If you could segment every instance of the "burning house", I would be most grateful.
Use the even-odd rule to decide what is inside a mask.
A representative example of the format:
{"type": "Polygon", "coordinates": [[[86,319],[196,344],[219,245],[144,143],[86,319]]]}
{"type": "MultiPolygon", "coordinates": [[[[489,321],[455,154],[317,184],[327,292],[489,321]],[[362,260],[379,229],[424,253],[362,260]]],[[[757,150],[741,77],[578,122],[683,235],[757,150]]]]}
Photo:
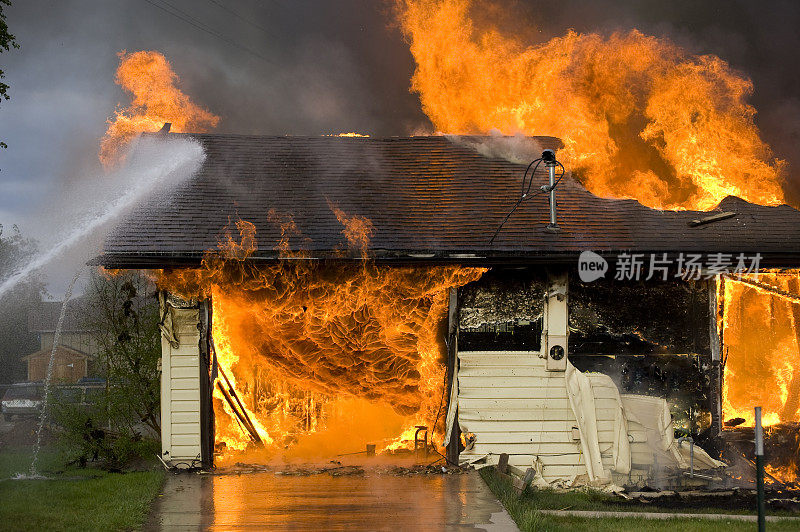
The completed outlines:
{"type": "Polygon", "coordinates": [[[330,456],[363,452],[402,456],[420,448],[445,452],[450,462],[494,462],[504,453],[513,464],[537,468],[543,481],[583,479],[600,482],[637,482],[664,471],[713,470],[721,466],[718,443],[726,420],[744,417],[764,386],[781,386],[780,397],[763,407],[773,423],[798,421],[800,378],[780,364],[797,358],[797,268],[800,264],[800,212],[786,206],[764,207],[729,196],[710,212],[656,210],[632,200],[604,199],[590,193],[568,174],[556,179],[554,206],[545,165],[526,173],[526,165],[545,149],[559,150],[556,138],[410,137],[277,137],[206,134],[164,135],[200,143],[207,155],[197,174],[166,197],[154,197],[131,213],[110,235],[98,263],[110,268],[151,269],[160,289],[162,341],[162,458],[168,463],[209,466],[240,455],[260,460],[330,456]],[[752,328],[747,314],[765,301],[782,328],[752,328]]]}

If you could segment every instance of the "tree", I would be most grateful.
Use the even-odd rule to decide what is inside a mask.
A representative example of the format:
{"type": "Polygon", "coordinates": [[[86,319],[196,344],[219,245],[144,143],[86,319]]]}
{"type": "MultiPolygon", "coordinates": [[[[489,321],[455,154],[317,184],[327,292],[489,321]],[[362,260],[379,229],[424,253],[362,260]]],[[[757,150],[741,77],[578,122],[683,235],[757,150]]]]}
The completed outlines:
{"type": "Polygon", "coordinates": [[[57,392],[53,397],[54,420],[62,427],[60,439],[67,456],[71,456],[74,462],[85,466],[91,459],[97,466],[113,471],[124,470],[136,461],[159,453],[159,445],[154,436],[160,433],[159,417],[160,409],[160,382],[158,368],[160,353],[159,310],[155,285],[141,272],[125,271],[116,273],[94,272],[86,288],[86,315],[82,317],[89,329],[93,331],[98,350],[95,372],[105,378],[105,386],[100,390],[94,389],[88,405],[74,404],[60,400],[57,392]]]}
{"type": "MultiPolygon", "coordinates": [[[[4,51],[8,51],[12,48],[18,49],[19,45],[16,41],[15,36],[9,32],[4,11],[4,7],[11,6],[11,0],[0,0],[0,54],[4,51]]],[[[0,101],[10,99],[8,93],[9,85],[1,81],[5,78],[4,71],[0,68],[0,101]]],[[[8,147],[4,142],[0,142],[0,147],[5,148],[8,147]]]]}
{"type": "Polygon", "coordinates": [[[157,293],[152,281],[143,274],[135,271],[126,271],[109,275],[104,272],[93,273],[87,288],[88,308],[91,313],[86,318],[89,328],[94,331],[98,349],[98,370],[106,379],[107,385],[103,400],[108,417],[104,422],[110,424],[117,433],[130,435],[140,432],[141,423],[153,430],[156,434],[160,433],[159,417],[160,411],[160,384],[158,365],[161,354],[157,293]]]}
{"type": "MultiPolygon", "coordinates": [[[[22,357],[38,350],[40,346],[37,335],[28,330],[28,314],[37,309],[45,292],[45,285],[37,274],[23,280],[13,288],[0,297],[0,369],[0,382],[5,384],[25,380],[27,373],[22,357]]],[[[15,225],[10,235],[5,237],[2,224],[0,226],[0,282],[13,273],[18,266],[37,252],[36,242],[23,236],[15,225]]]]}

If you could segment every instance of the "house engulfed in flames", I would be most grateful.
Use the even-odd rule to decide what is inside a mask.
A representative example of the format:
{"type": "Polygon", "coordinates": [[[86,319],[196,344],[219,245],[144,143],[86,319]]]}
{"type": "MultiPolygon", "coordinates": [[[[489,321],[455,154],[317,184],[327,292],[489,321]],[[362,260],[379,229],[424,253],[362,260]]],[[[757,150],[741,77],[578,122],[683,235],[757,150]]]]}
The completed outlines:
{"type": "MultiPolygon", "coordinates": [[[[493,235],[520,195],[519,183],[526,166],[494,155],[498,139],[431,137],[279,137],[165,133],[164,139],[190,138],[202,144],[207,157],[197,174],[175,191],[139,207],[109,237],[99,262],[110,268],[149,268],[158,280],[162,312],[162,457],[169,463],[208,467],[234,460],[310,459],[360,453],[407,457],[415,447],[445,452],[449,461],[494,463],[505,452],[512,464],[536,468],[545,482],[580,479],[621,484],[642,481],[666,471],[680,475],[689,468],[712,470],[724,465],[672,431],[679,428],[719,458],[725,420],[747,413],[763,388],[781,386],[782,399],[764,407],[770,423],[797,422],[797,407],[785,414],[793,383],[776,361],[796,360],[797,268],[800,264],[800,212],[787,206],[763,207],[729,196],[710,212],[653,210],[634,201],[596,198],[567,174],[557,187],[557,231],[547,230],[550,212],[544,193],[521,204],[492,242],[493,235]],[[748,324],[748,304],[775,295],[770,311],[792,334],[760,334],[748,324]],[[746,256],[748,272],[739,280],[709,266],[727,260],[733,267],[746,256]],[[580,281],[580,254],[603,276],[587,282],[580,281]],[[655,258],[664,268],[651,270],[655,258]]],[[[527,138],[536,149],[559,149],[557,138],[527,138]]],[[[546,172],[535,172],[534,189],[547,182],[546,172]]]]}

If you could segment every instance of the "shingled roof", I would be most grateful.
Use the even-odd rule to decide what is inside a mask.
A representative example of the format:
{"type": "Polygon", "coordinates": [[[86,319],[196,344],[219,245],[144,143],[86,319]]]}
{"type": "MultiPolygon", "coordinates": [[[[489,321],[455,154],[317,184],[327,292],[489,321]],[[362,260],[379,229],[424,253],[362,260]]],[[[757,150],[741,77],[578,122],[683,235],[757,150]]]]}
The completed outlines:
{"type": "MultiPolygon", "coordinates": [[[[374,226],[370,249],[378,261],[520,262],[571,261],[582,251],[591,250],[611,255],[623,252],[649,252],[762,253],[762,264],[800,265],[800,212],[787,206],[763,207],[729,196],[715,210],[736,212],[734,217],[691,228],[689,222],[715,213],[652,210],[633,200],[604,199],[591,194],[576,181],[566,176],[557,189],[559,233],[545,231],[549,214],[546,194],[528,200],[511,216],[493,244],[491,237],[519,196],[520,180],[526,165],[480,154],[469,143],[441,136],[375,138],[331,137],[292,137],[189,134],[205,149],[206,159],[196,175],[168,196],[143,203],[110,233],[98,262],[114,267],[154,267],[197,263],[205,251],[216,248],[223,228],[238,217],[256,224],[259,260],[279,258],[276,246],[282,232],[269,212],[292,216],[301,234],[290,239],[291,248],[308,250],[310,256],[358,256],[340,253],[346,247],[343,228],[329,205],[336,205],[349,215],[366,216],[374,226]]],[[[559,140],[550,137],[534,138],[544,148],[559,146],[559,140]]],[[[547,182],[542,171],[535,177],[534,188],[547,182]]]]}

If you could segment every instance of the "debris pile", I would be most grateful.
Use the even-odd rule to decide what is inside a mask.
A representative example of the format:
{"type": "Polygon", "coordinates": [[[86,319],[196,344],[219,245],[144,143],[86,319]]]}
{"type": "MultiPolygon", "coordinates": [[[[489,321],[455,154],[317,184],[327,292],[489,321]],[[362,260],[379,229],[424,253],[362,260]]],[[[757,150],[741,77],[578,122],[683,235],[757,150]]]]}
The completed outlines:
{"type": "Polygon", "coordinates": [[[416,464],[407,466],[380,464],[369,465],[351,464],[345,465],[338,461],[332,461],[325,465],[313,464],[287,465],[283,463],[279,466],[238,462],[229,467],[217,468],[213,474],[220,475],[235,475],[265,473],[271,473],[277,476],[310,476],[326,474],[333,477],[350,476],[359,476],[370,474],[399,476],[464,474],[472,469],[453,466],[444,466],[436,463],[428,464],[416,464]]]}

